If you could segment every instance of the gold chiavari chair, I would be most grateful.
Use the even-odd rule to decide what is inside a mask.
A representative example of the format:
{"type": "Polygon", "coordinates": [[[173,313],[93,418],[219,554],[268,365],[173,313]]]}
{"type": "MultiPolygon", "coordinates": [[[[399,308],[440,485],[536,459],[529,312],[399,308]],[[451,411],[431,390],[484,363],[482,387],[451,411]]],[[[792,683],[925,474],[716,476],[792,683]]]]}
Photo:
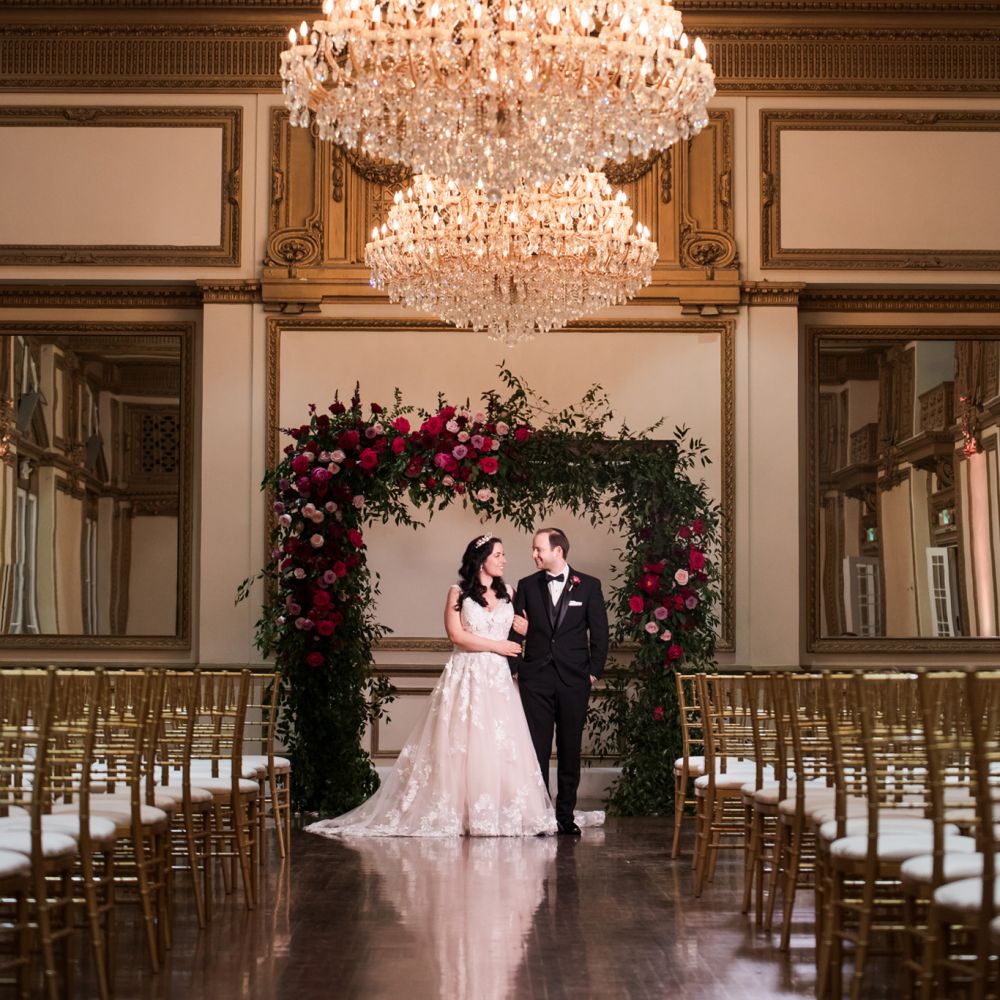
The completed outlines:
{"type": "Polygon", "coordinates": [[[785,739],[785,746],[791,748],[791,767],[796,779],[788,788],[788,797],[779,802],[773,866],[772,891],[769,896],[764,928],[771,931],[778,890],[782,893],[783,909],[780,950],[789,950],[792,920],[798,887],[803,886],[813,887],[814,865],[814,837],[811,817],[814,810],[832,805],[836,794],[832,751],[820,675],[786,673],[781,676],[778,695],[778,726],[785,739]]]}
{"type": "Polygon", "coordinates": [[[705,744],[705,773],[695,780],[696,811],[695,894],[700,896],[705,884],[713,879],[719,849],[737,849],[745,852],[742,788],[754,774],[752,726],[742,676],[707,674],[700,676],[700,702],[705,744]]]}
{"type": "Polygon", "coordinates": [[[917,677],[917,690],[925,736],[927,790],[934,832],[932,853],[907,859],[901,867],[904,931],[902,938],[904,968],[910,977],[911,992],[927,1000],[935,995],[934,968],[938,947],[934,937],[938,922],[928,915],[935,890],[948,882],[983,875],[983,853],[949,853],[946,849],[948,824],[953,823],[964,833],[976,833],[976,812],[973,791],[972,746],[964,673],[920,671],[917,677]]]}
{"type": "Polygon", "coordinates": [[[205,927],[210,918],[212,898],[212,870],[211,857],[214,796],[211,791],[192,784],[191,773],[195,726],[200,702],[200,674],[194,670],[166,674],[157,720],[158,726],[156,741],[156,794],[170,796],[177,806],[172,818],[172,834],[175,841],[175,857],[186,857],[187,868],[191,873],[198,927],[205,927]]]}
{"type": "Polygon", "coordinates": [[[258,858],[263,859],[263,847],[267,818],[274,819],[280,857],[285,858],[290,845],[291,823],[291,761],[275,752],[277,720],[279,716],[282,679],[280,673],[256,673],[252,674],[244,746],[244,751],[261,751],[243,753],[244,777],[249,778],[255,776],[259,783],[258,806],[258,858]]]}
{"type": "Polygon", "coordinates": [[[70,835],[43,830],[43,818],[51,803],[51,790],[48,779],[49,729],[56,692],[56,671],[0,671],[0,815],[17,820],[28,816],[27,827],[0,830],[0,850],[16,853],[28,859],[30,874],[29,916],[43,957],[45,993],[52,1000],[71,995],[73,984],[73,956],[76,932],[73,877],[78,851],[77,843],[70,835]],[[56,948],[62,948],[61,962],[56,963],[56,948]]]}
{"type": "Polygon", "coordinates": [[[243,745],[251,675],[249,669],[238,672],[199,672],[198,696],[199,700],[192,745],[192,784],[213,794],[212,857],[221,860],[225,888],[229,892],[237,866],[242,876],[245,903],[249,910],[255,906],[255,874],[257,843],[257,802],[259,790],[258,780],[243,778],[243,745]],[[226,862],[232,863],[232,874],[226,862]]]}
{"type": "MultiPolygon", "coordinates": [[[[885,933],[889,942],[903,930],[902,913],[901,865],[907,860],[933,851],[933,822],[928,817],[925,738],[916,699],[916,684],[913,675],[855,674],[846,690],[850,705],[844,703],[845,686],[826,684],[837,769],[843,780],[838,784],[837,811],[832,839],[820,827],[818,851],[826,850],[823,931],[820,959],[818,997],[841,997],[844,944],[853,944],[852,1000],[858,1000],[863,994],[865,971],[874,933],[885,933]],[[865,797],[865,816],[847,817],[846,792],[855,789],[865,797]],[[861,733],[835,723],[849,716],[851,707],[856,709],[861,733]]],[[[974,853],[975,841],[948,827],[944,848],[952,853],[974,853]]]]}
{"type": "Polygon", "coordinates": [[[31,864],[29,858],[17,852],[2,850],[0,854],[0,925],[10,940],[10,954],[0,955],[0,975],[12,974],[16,977],[13,981],[18,997],[24,1000],[30,995],[30,932],[29,903],[31,884],[31,864]]]}
{"type": "Polygon", "coordinates": [[[765,886],[774,878],[774,852],[779,802],[787,798],[789,793],[789,779],[783,726],[779,726],[780,674],[746,674],[745,682],[751,721],[755,771],[753,779],[742,787],[742,796],[745,819],[745,842],[747,846],[744,879],[743,913],[748,913],[753,899],[756,926],[763,926],[765,886]]]}
{"type": "Polygon", "coordinates": [[[928,919],[933,925],[931,935],[935,943],[935,988],[939,995],[955,995],[960,989],[973,1000],[981,1000],[989,994],[992,979],[995,986],[997,953],[991,937],[991,924],[1000,910],[1000,884],[997,853],[1000,848],[1000,671],[971,671],[964,676],[973,750],[972,754],[979,847],[983,856],[982,876],[949,882],[935,890],[928,919]]]}
{"type": "Polygon", "coordinates": [[[704,773],[704,739],[701,726],[700,711],[698,703],[699,674],[683,674],[678,671],[675,676],[678,704],[678,714],[681,726],[682,742],[682,756],[676,759],[673,766],[674,784],[674,827],[671,857],[676,859],[679,854],[682,825],[685,812],[688,808],[694,810],[696,806],[693,790],[693,781],[704,773]]]}

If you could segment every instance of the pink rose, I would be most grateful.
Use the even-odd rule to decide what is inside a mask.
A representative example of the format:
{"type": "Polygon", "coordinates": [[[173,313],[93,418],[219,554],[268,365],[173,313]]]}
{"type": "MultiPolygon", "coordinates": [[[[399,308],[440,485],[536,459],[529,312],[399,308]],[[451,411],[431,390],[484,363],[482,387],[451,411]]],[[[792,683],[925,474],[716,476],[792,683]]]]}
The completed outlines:
{"type": "Polygon", "coordinates": [[[354,507],[359,510],[363,508],[365,504],[365,498],[363,494],[358,494],[353,497],[352,502],[354,507]]]}
{"type": "Polygon", "coordinates": [[[310,538],[310,545],[314,548],[318,549],[323,547],[325,541],[322,535],[317,533],[312,535],[310,538]]]}
{"type": "Polygon", "coordinates": [[[452,455],[455,459],[460,460],[466,457],[468,450],[466,446],[462,444],[458,444],[452,450],[452,455]]]}
{"type": "Polygon", "coordinates": [[[657,620],[661,621],[665,620],[669,616],[669,612],[664,606],[659,606],[653,610],[654,616],[657,620]]]}
{"type": "Polygon", "coordinates": [[[685,586],[689,580],[689,575],[688,571],[681,568],[676,571],[674,575],[675,582],[681,586],[685,586]]]}
{"type": "Polygon", "coordinates": [[[457,434],[460,428],[458,423],[453,419],[448,420],[445,426],[448,431],[453,434],[457,434]]]}
{"type": "Polygon", "coordinates": [[[693,610],[697,606],[698,602],[697,597],[693,595],[689,595],[685,600],[685,606],[687,610],[693,610]]]}
{"type": "Polygon", "coordinates": [[[474,449],[478,450],[484,450],[484,439],[482,435],[476,434],[471,437],[471,443],[474,449]]]}
{"type": "Polygon", "coordinates": [[[509,426],[505,423],[501,421],[496,424],[496,432],[500,437],[506,436],[509,432],[509,426]]]}
{"type": "Polygon", "coordinates": [[[332,462],[335,463],[342,464],[346,457],[345,453],[342,450],[338,449],[332,452],[330,457],[332,462]]]}
{"type": "Polygon", "coordinates": [[[457,437],[458,441],[464,444],[469,441],[470,436],[467,432],[463,430],[458,433],[457,437]]]}
{"type": "Polygon", "coordinates": [[[472,418],[474,423],[481,424],[486,421],[486,416],[482,411],[477,411],[472,418]]]}
{"type": "Polygon", "coordinates": [[[286,528],[290,527],[292,520],[289,514],[282,514],[278,519],[279,524],[283,527],[286,528]]]}
{"type": "Polygon", "coordinates": [[[658,633],[658,625],[654,622],[646,622],[645,630],[649,635],[654,635],[658,633]]]}
{"type": "Polygon", "coordinates": [[[490,489],[483,487],[476,491],[476,497],[482,502],[488,502],[492,497],[492,493],[490,489]]]}
{"type": "Polygon", "coordinates": [[[669,629],[665,629],[663,633],[661,634],[660,639],[665,642],[669,642],[672,638],[672,633],[669,629]]]}

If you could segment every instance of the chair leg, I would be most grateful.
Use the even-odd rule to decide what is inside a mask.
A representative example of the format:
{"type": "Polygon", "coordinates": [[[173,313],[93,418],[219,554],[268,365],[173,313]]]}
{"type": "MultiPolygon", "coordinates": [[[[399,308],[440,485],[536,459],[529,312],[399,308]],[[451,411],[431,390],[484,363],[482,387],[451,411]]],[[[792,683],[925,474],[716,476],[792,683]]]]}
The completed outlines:
{"type": "Polygon", "coordinates": [[[745,806],[745,838],[746,846],[744,866],[744,888],[741,913],[745,914],[749,913],[755,883],[758,853],[760,849],[758,817],[761,815],[751,806],[745,806]]]}
{"type": "Polygon", "coordinates": [[[679,855],[680,838],[687,788],[687,768],[686,761],[679,773],[676,769],[674,775],[674,825],[671,858],[676,859],[679,855]]]}
{"type": "Polygon", "coordinates": [[[851,1000],[861,1000],[864,975],[870,942],[876,884],[874,880],[865,879],[863,883],[861,908],[859,916],[859,922],[857,942],[854,952],[854,967],[851,988],[851,1000]]]}
{"type": "Polygon", "coordinates": [[[785,876],[783,899],[783,913],[780,950],[785,951],[789,950],[792,920],[797,888],[802,848],[803,832],[801,823],[797,822],[792,831],[785,876]]]}
{"type": "Polygon", "coordinates": [[[773,927],[774,912],[778,891],[782,888],[785,871],[787,850],[786,845],[788,826],[782,822],[779,815],[776,821],[776,828],[772,858],[772,865],[771,884],[764,923],[764,928],[770,934],[773,927]]]}
{"type": "MultiPolygon", "coordinates": [[[[279,855],[282,860],[286,857],[285,838],[277,774],[271,773],[269,777],[269,786],[271,805],[271,809],[274,819],[278,843],[279,855]]],[[[262,830],[261,839],[260,857],[263,858],[264,835],[262,830]]]]}

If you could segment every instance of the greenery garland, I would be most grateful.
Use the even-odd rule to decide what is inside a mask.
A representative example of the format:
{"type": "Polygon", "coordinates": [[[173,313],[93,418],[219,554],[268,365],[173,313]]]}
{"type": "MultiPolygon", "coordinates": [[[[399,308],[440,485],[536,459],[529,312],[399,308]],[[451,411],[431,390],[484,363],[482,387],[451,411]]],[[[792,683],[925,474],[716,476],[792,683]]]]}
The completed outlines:
{"type": "MultiPolygon", "coordinates": [[[[447,405],[441,397],[433,414],[404,406],[398,389],[391,409],[374,402],[364,409],[357,389],[347,405],[337,400],[322,414],[312,404],[308,423],[284,431],[292,438],[279,465],[267,473],[262,487],[271,493],[275,517],[269,561],[258,576],[267,582],[267,598],[254,638],[260,652],[273,658],[284,681],[279,731],[291,755],[296,806],[333,816],[356,806],[376,789],[379,779],[360,742],[366,726],[383,716],[394,690],[373,668],[372,649],[387,630],[374,617],[378,586],[368,568],[363,529],[374,520],[418,527],[413,511],[442,509],[458,498],[485,521],[506,518],[529,532],[556,506],[610,526],[625,542],[608,597],[618,641],[639,643],[631,664],[610,674],[604,697],[592,701],[590,729],[600,751],[620,757],[623,770],[609,804],[622,814],[651,814],[666,811],[672,800],[672,765],[680,746],[674,672],[713,666],[719,594],[716,554],[720,511],[690,471],[709,462],[706,445],[678,426],[670,440],[656,439],[660,424],[634,434],[624,425],[611,435],[613,414],[604,391],[595,385],[578,404],[557,412],[502,365],[498,376],[506,392],[485,392],[480,408],[447,405]]],[[[253,578],[242,583],[237,600],[248,597],[253,578]]]]}

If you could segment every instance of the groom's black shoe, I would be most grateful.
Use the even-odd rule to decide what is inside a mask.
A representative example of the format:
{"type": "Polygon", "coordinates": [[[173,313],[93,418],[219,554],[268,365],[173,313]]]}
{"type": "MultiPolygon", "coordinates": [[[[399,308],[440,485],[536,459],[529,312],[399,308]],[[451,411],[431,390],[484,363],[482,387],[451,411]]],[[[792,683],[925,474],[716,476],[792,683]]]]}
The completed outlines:
{"type": "Polygon", "coordinates": [[[574,822],[571,821],[567,823],[561,822],[558,823],[558,834],[572,836],[580,836],[581,832],[580,827],[574,822]]]}

